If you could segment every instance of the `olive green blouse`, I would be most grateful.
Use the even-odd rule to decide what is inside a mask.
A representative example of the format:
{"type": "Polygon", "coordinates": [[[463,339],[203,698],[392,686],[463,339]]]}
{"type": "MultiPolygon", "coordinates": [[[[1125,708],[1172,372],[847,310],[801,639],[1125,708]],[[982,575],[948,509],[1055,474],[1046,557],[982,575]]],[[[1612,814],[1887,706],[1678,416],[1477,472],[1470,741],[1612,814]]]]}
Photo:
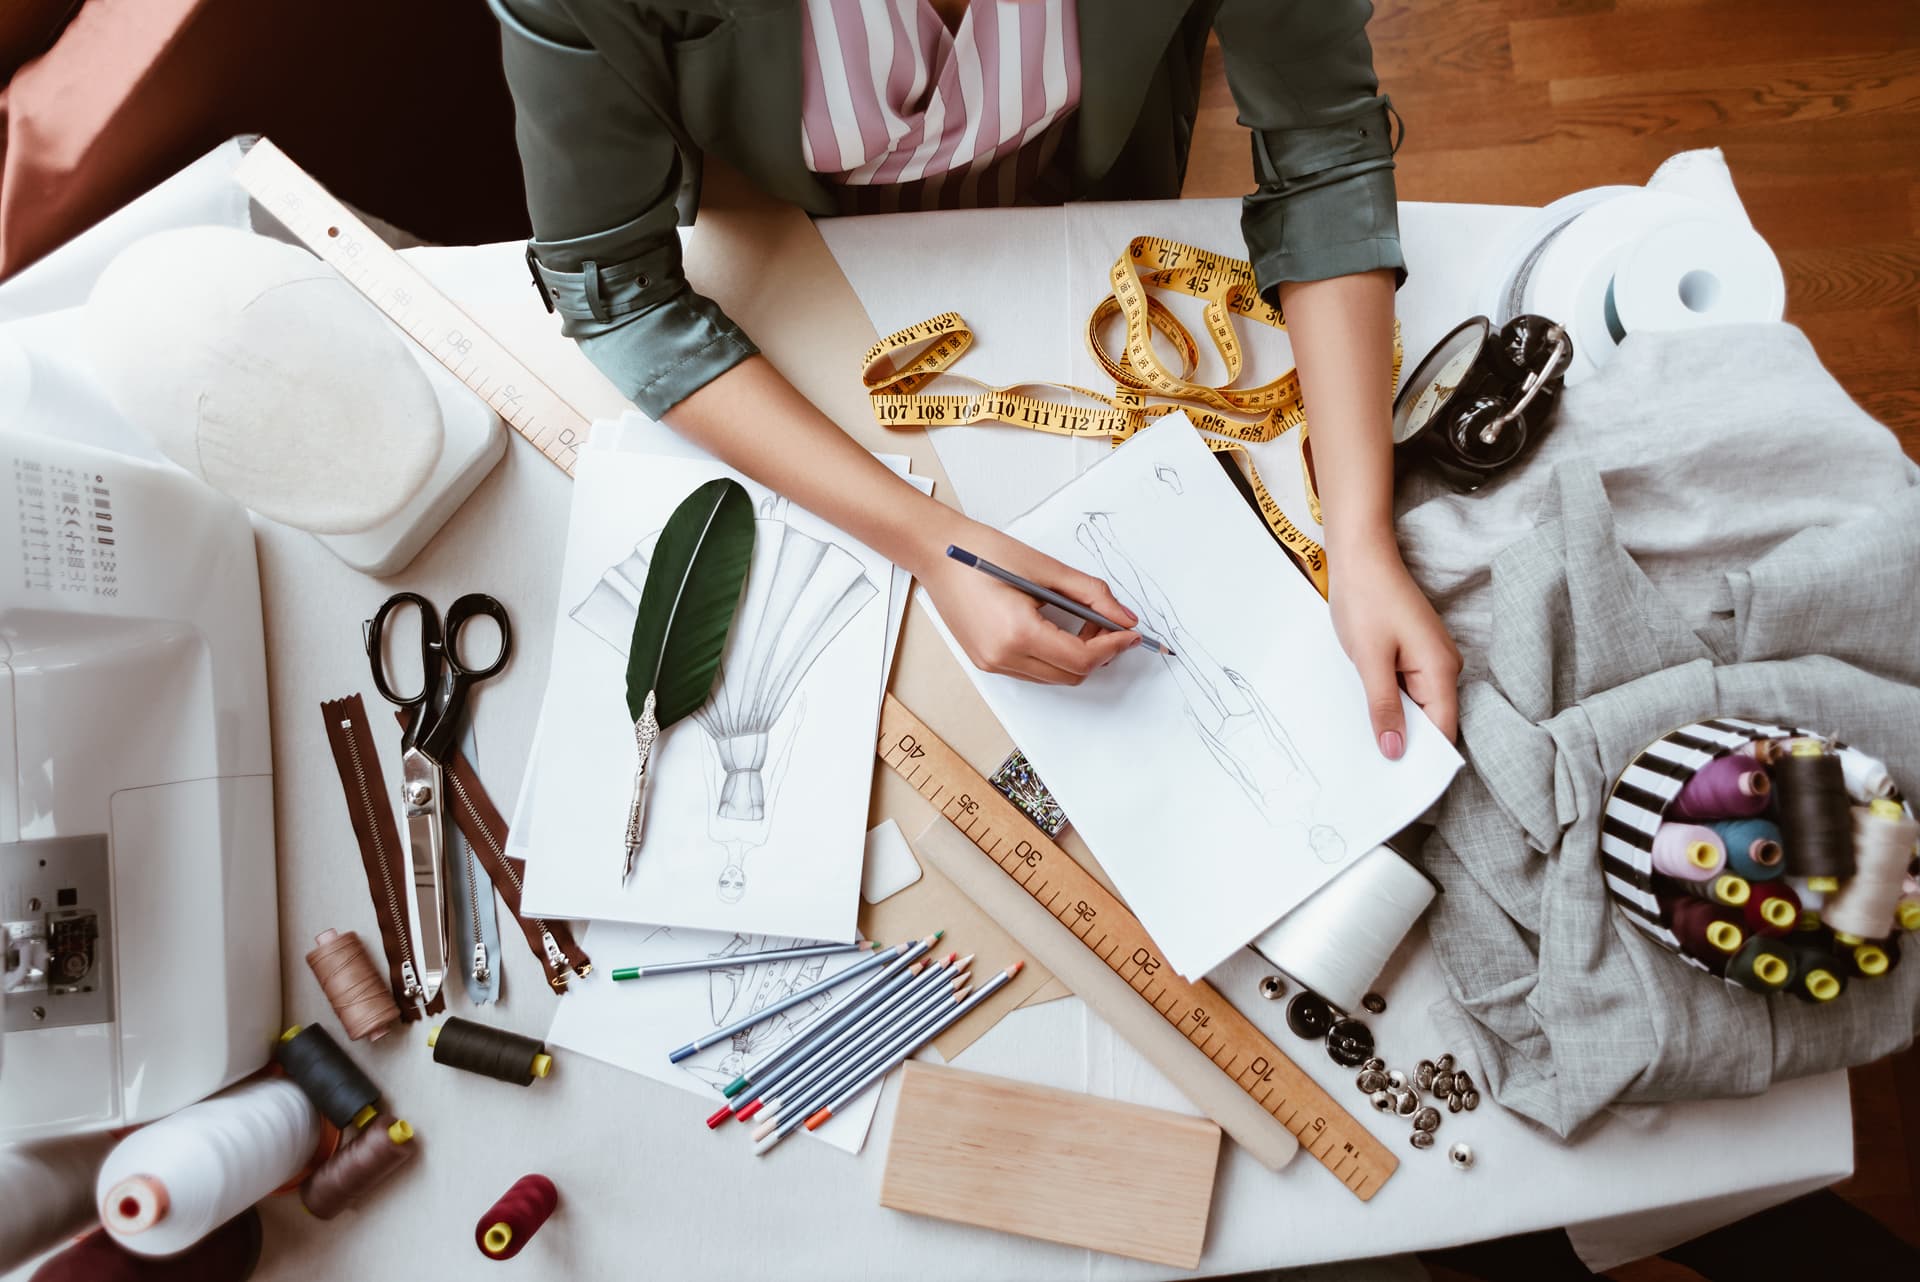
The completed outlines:
{"type": "MultiPolygon", "coordinates": [[[[837,194],[829,180],[808,170],[801,154],[801,0],[488,0],[502,25],[504,65],[517,107],[517,132],[534,232],[527,259],[544,298],[591,359],[646,413],[654,418],[758,349],[718,306],[689,287],[682,270],[677,226],[695,215],[702,156],[717,155],[771,194],[822,216],[837,211],[837,194]]],[[[1240,122],[1251,130],[1257,190],[1243,200],[1242,229],[1260,288],[1389,267],[1405,276],[1398,235],[1388,103],[1378,92],[1366,30],[1370,0],[1083,0],[1078,6],[1083,95],[1054,182],[1064,199],[1153,199],[1179,196],[1199,98],[1202,59],[1209,28],[1217,29],[1240,122]]]]}

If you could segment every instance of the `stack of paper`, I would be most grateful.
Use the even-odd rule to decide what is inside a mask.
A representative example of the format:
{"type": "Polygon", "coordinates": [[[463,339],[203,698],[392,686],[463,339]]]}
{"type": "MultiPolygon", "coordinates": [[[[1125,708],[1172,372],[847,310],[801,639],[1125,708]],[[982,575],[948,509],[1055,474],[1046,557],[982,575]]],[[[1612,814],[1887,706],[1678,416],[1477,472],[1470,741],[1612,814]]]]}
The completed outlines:
{"type": "MultiPolygon", "coordinates": [[[[603,968],[757,952],[803,942],[855,939],[878,711],[906,603],[908,578],[878,553],[638,416],[599,426],[577,465],[549,682],[509,843],[527,864],[523,908],[529,915],[595,920],[591,945],[603,968]],[[700,484],[726,475],[746,486],[757,510],[754,560],[712,698],[699,712],[666,730],[654,753],[643,842],[632,878],[623,883],[624,835],[636,760],[633,728],[625,703],[626,653],[654,539],[675,507],[700,484]]],[[[563,1006],[549,1040],[714,1098],[740,1067],[803,1029],[825,1004],[803,1005],[677,1067],[663,1051],[730,1023],[859,960],[859,953],[784,963],[728,963],[704,972],[637,981],[612,994],[602,972],[563,1006]],[[625,1027],[645,1034],[607,1041],[587,1006],[618,1000],[625,1027]]],[[[822,1136],[857,1151],[872,1104],[822,1136]]],[[[904,477],[906,460],[885,458],[904,477]]]]}

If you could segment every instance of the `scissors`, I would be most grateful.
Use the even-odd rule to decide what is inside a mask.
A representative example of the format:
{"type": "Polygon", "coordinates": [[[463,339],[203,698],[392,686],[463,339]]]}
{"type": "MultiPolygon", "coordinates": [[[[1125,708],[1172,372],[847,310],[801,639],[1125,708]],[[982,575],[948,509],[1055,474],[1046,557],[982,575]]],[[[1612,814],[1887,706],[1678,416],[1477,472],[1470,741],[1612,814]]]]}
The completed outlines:
{"type": "Polygon", "coordinates": [[[386,600],[363,630],[375,687],[385,699],[416,714],[404,734],[400,803],[408,841],[413,888],[409,909],[410,950],[421,970],[409,985],[412,995],[423,1004],[433,1002],[449,969],[445,909],[443,762],[460,741],[459,724],[470,687],[499,673],[511,656],[511,631],[506,609],[492,596],[476,593],[460,596],[445,613],[445,627],[435,607],[418,593],[401,592],[386,600]],[[418,693],[404,697],[395,693],[388,680],[382,646],[383,630],[392,612],[405,605],[417,608],[420,617],[422,682],[418,693]],[[487,667],[469,670],[460,659],[459,636],[467,624],[480,615],[493,619],[499,628],[500,650],[487,667]]]}

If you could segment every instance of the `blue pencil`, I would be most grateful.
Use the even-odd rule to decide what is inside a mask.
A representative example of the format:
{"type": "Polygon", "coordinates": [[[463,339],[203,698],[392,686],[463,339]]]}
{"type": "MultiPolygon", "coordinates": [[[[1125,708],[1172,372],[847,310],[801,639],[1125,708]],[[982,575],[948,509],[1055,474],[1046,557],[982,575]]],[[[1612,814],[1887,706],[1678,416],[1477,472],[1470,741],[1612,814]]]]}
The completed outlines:
{"type": "Polygon", "coordinates": [[[705,1035],[670,1053],[670,1063],[680,1063],[704,1049],[850,980],[892,959],[887,952],[872,954],[851,966],[750,1015],[705,1035]]]}

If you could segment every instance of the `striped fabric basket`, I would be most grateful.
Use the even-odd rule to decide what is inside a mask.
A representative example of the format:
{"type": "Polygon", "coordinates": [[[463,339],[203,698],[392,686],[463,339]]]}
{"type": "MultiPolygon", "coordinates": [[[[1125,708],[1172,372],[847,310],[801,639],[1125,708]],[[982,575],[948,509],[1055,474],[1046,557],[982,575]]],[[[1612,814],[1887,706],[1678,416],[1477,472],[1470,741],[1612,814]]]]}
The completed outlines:
{"type": "MultiPolygon", "coordinates": [[[[1630,922],[1697,968],[1712,973],[1707,966],[1683,952],[1679,938],[1664,923],[1655,890],[1652,856],[1654,837],[1668,808],[1694,773],[1710,761],[1763,739],[1817,739],[1837,751],[1847,746],[1833,737],[1782,724],[1734,717],[1718,717],[1687,724],[1662,736],[1637,755],[1619,777],[1605,805],[1600,846],[1606,884],[1630,922]]],[[[1902,800],[1896,790],[1891,799],[1902,800]]]]}

